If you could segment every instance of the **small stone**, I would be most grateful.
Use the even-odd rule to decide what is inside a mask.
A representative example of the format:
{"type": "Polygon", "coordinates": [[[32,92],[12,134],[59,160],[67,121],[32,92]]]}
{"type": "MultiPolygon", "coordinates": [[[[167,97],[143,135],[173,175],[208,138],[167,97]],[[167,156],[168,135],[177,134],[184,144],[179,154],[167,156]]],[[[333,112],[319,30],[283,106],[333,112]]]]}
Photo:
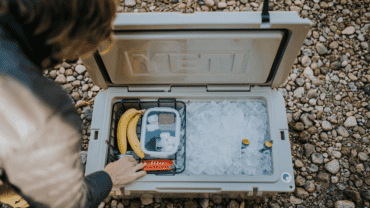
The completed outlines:
{"type": "Polygon", "coordinates": [[[295,181],[296,185],[299,186],[304,186],[306,182],[305,178],[301,177],[303,176],[298,176],[295,181]]]}
{"type": "Polygon", "coordinates": [[[295,196],[301,199],[306,199],[309,195],[309,193],[305,190],[302,188],[296,188],[295,191],[295,196]]]}
{"type": "Polygon", "coordinates": [[[167,208],[174,208],[174,207],[173,203],[168,203],[167,206],[167,208]]]}
{"type": "Polygon", "coordinates": [[[348,76],[352,81],[356,81],[358,78],[354,75],[351,73],[349,73],[348,76]]]}
{"type": "Polygon", "coordinates": [[[307,142],[310,138],[310,134],[306,131],[302,131],[300,134],[300,139],[299,137],[300,141],[305,142],[307,142]]]}
{"type": "Polygon", "coordinates": [[[239,208],[239,206],[238,202],[234,201],[236,200],[231,200],[228,205],[227,208],[239,208]]]}
{"type": "Polygon", "coordinates": [[[308,168],[310,172],[314,173],[318,171],[318,166],[314,164],[310,164],[308,168]]]}
{"type": "Polygon", "coordinates": [[[207,6],[209,7],[213,7],[215,2],[212,0],[206,0],[204,1],[207,6]]]}
{"type": "Polygon", "coordinates": [[[73,76],[68,76],[66,80],[67,82],[71,82],[76,80],[77,79],[73,76]]]}
{"type": "Polygon", "coordinates": [[[222,201],[222,197],[219,195],[214,195],[212,199],[213,203],[218,204],[220,204],[222,201]]]}
{"type": "Polygon", "coordinates": [[[82,91],[87,91],[89,89],[89,85],[88,84],[84,84],[82,87],[82,91]]]}
{"type": "Polygon", "coordinates": [[[63,62],[62,64],[62,68],[63,67],[66,69],[70,68],[72,66],[66,62],[63,62]]]}
{"type": "Polygon", "coordinates": [[[202,208],[208,208],[209,204],[209,199],[208,198],[204,198],[200,200],[200,204],[202,208]]]}
{"type": "Polygon", "coordinates": [[[300,86],[303,86],[305,84],[305,80],[302,78],[297,78],[296,80],[296,84],[300,86]]]}
{"type": "Polygon", "coordinates": [[[82,164],[85,164],[87,160],[87,152],[85,151],[81,151],[80,154],[80,160],[82,164]]]}
{"type": "Polygon", "coordinates": [[[82,111],[82,112],[84,115],[86,120],[90,120],[88,121],[92,120],[93,110],[89,107],[91,106],[86,106],[88,107],[84,107],[82,111]]]}
{"type": "Polygon", "coordinates": [[[325,187],[329,187],[330,181],[330,174],[329,174],[325,172],[319,172],[319,174],[317,176],[317,182],[325,187]]]}
{"type": "Polygon", "coordinates": [[[332,130],[332,124],[328,121],[322,121],[322,125],[321,123],[323,130],[328,131],[332,130]]]}
{"type": "Polygon", "coordinates": [[[117,200],[112,200],[111,205],[111,207],[116,207],[118,204],[117,200]]]}
{"type": "Polygon", "coordinates": [[[333,184],[337,184],[339,182],[339,178],[337,176],[333,176],[331,177],[331,181],[333,184]]]}
{"type": "Polygon", "coordinates": [[[303,96],[304,92],[304,88],[302,87],[297,88],[294,92],[294,97],[299,98],[301,98],[303,96]]]}
{"type": "Polygon", "coordinates": [[[100,91],[100,87],[99,86],[95,86],[91,88],[91,91],[94,92],[100,91]]]}
{"type": "Polygon", "coordinates": [[[314,76],[313,71],[310,67],[306,67],[303,73],[305,77],[311,80],[312,80],[314,76]]]}
{"type": "Polygon", "coordinates": [[[64,74],[59,74],[54,81],[59,84],[65,84],[66,82],[66,76],[65,78],[64,74]]]}
{"type": "Polygon", "coordinates": [[[338,159],[341,158],[342,154],[341,153],[337,151],[333,151],[332,154],[334,157],[338,159]]]}
{"type": "Polygon", "coordinates": [[[370,158],[369,157],[367,154],[368,153],[362,152],[361,151],[358,155],[359,159],[362,161],[366,161],[370,158]]]}
{"type": "Polygon", "coordinates": [[[295,160],[295,166],[298,168],[300,168],[304,167],[303,163],[299,160],[295,160]]]}
{"type": "Polygon", "coordinates": [[[328,51],[327,49],[323,44],[319,43],[316,45],[316,49],[319,54],[322,55],[326,54],[328,51]]]}
{"type": "Polygon", "coordinates": [[[308,99],[315,98],[316,98],[317,94],[316,90],[314,89],[312,89],[307,92],[307,97],[308,99]]]}
{"type": "Polygon", "coordinates": [[[329,48],[333,49],[337,49],[339,46],[338,42],[334,41],[329,45],[329,48]]]}
{"type": "Polygon", "coordinates": [[[218,4],[218,8],[222,9],[227,8],[227,4],[224,2],[219,2],[218,4]]]}
{"type": "Polygon", "coordinates": [[[72,82],[72,86],[75,87],[79,87],[81,85],[81,81],[80,80],[76,80],[72,82]]]}
{"type": "Polygon", "coordinates": [[[298,131],[303,131],[304,129],[304,124],[300,122],[297,122],[294,126],[293,128],[298,131]]]}
{"type": "Polygon", "coordinates": [[[179,9],[182,10],[180,9],[185,9],[186,8],[186,4],[182,3],[181,2],[178,6],[179,9]]]}
{"type": "Polygon", "coordinates": [[[303,201],[300,199],[293,196],[291,196],[290,199],[290,203],[293,204],[302,204],[303,201]]]}
{"type": "Polygon", "coordinates": [[[356,29],[352,26],[346,28],[344,28],[346,29],[342,31],[342,34],[345,35],[350,35],[354,34],[355,30],[356,29]]]}
{"type": "Polygon", "coordinates": [[[78,101],[80,98],[80,94],[77,92],[72,92],[71,97],[76,101],[78,101]]]}
{"type": "Polygon", "coordinates": [[[340,169],[339,165],[339,161],[337,160],[332,160],[332,161],[328,163],[325,165],[325,169],[329,172],[333,174],[336,174],[339,170],[340,169]]]}
{"type": "Polygon", "coordinates": [[[323,158],[322,154],[318,153],[314,153],[310,156],[312,156],[312,162],[316,164],[322,164],[323,162],[323,158]]]}
{"type": "Polygon", "coordinates": [[[54,79],[57,77],[57,71],[55,70],[53,70],[49,72],[49,76],[54,79]]]}
{"type": "Polygon", "coordinates": [[[130,7],[132,7],[136,5],[136,1],[134,0],[125,0],[124,3],[125,1],[125,6],[130,7]]]}
{"type": "Polygon", "coordinates": [[[308,67],[311,63],[311,59],[307,56],[303,56],[303,58],[301,60],[302,65],[306,67],[308,67]]]}
{"type": "Polygon", "coordinates": [[[365,171],[365,169],[363,165],[364,164],[357,164],[356,167],[357,172],[361,173],[361,172],[365,171]]]}
{"type": "Polygon", "coordinates": [[[357,122],[355,117],[353,116],[351,116],[347,118],[344,124],[345,127],[352,127],[357,126],[357,122]]]}
{"type": "Polygon", "coordinates": [[[311,155],[314,151],[314,146],[312,144],[306,143],[304,146],[305,151],[305,155],[306,157],[310,157],[311,155]]]}
{"type": "Polygon", "coordinates": [[[235,6],[236,2],[232,0],[233,1],[228,1],[227,4],[229,6],[235,6]]]}
{"type": "Polygon", "coordinates": [[[143,194],[140,199],[141,199],[142,206],[143,205],[148,205],[153,203],[153,195],[147,194],[143,194]]]}
{"type": "Polygon", "coordinates": [[[315,185],[313,181],[311,180],[312,181],[307,181],[305,185],[304,186],[305,190],[312,193],[315,191],[315,185]]]}
{"type": "Polygon", "coordinates": [[[124,208],[124,205],[121,203],[120,202],[117,206],[117,208],[124,208]]]}
{"type": "Polygon", "coordinates": [[[98,207],[99,208],[104,208],[105,207],[105,203],[103,202],[101,202],[98,207]]]}
{"type": "Polygon", "coordinates": [[[337,131],[338,134],[344,137],[348,137],[349,135],[348,131],[344,128],[346,127],[340,126],[339,126],[336,131],[337,131]]]}
{"type": "Polygon", "coordinates": [[[369,49],[369,44],[366,42],[362,42],[360,45],[362,49],[367,50],[369,49]]]}
{"type": "Polygon", "coordinates": [[[186,201],[184,207],[185,208],[193,208],[197,207],[197,203],[196,202],[191,200],[192,201],[186,201]]]}
{"type": "Polygon", "coordinates": [[[337,201],[335,204],[335,208],[355,208],[355,204],[353,202],[345,200],[341,201],[337,201]]]}
{"type": "Polygon", "coordinates": [[[248,3],[248,0],[240,0],[241,3],[246,4],[248,3]]]}
{"type": "Polygon", "coordinates": [[[86,67],[83,65],[78,65],[75,67],[75,71],[79,74],[83,74],[86,70],[86,67]]]}

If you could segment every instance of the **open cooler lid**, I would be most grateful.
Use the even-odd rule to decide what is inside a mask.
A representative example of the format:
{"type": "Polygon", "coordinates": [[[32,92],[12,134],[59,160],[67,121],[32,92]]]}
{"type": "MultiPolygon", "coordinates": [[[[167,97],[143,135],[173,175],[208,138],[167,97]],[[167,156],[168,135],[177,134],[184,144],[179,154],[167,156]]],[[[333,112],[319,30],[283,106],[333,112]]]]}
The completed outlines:
{"type": "Polygon", "coordinates": [[[87,67],[89,73],[95,84],[105,89],[111,86],[156,85],[218,85],[222,84],[261,85],[277,87],[284,83],[298,54],[311,25],[310,20],[300,18],[296,12],[269,12],[270,21],[262,21],[261,12],[201,12],[192,14],[172,13],[130,13],[118,14],[114,24],[114,35],[117,42],[107,50],[102,44],[93,56],[83,61],[87,67]]]}

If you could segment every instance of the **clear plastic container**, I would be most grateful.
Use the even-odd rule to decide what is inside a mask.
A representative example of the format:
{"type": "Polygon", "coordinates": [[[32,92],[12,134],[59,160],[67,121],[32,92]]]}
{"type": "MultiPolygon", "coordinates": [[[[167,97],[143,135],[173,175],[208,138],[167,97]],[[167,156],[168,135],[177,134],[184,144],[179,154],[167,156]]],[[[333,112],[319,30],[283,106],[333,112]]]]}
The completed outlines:
{"type": "Polygon", "coordinates": [[[180,115],[177,110],[172,108],[162,107],[155,107],[147,110],[143,116],[142,120],[141,141],[141,147],[144,153],[152,157],[165,158],[175,154],[177,152],[180,141],[180,135],[181,119],[180,115]]]}

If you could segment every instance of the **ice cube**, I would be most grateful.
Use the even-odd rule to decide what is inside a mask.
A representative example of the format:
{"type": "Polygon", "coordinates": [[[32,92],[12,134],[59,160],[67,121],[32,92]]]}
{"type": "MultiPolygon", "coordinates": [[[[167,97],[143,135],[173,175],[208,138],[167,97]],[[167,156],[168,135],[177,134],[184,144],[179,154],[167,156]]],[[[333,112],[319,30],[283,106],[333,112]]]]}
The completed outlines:
{"type": "Polygon", "coordinates": [[[158,119],[159,121],[158,116],[159,115],[151,115],[153,116],[149,116],[147,119],[150,124],[158,124],[158,119]]]}
{"type": "Polygon", "coordinates": [[[147,127],[147,131],[152,132],[159,129],[159,127],[158,123],[156,124],[148,124],[147,127]]]}

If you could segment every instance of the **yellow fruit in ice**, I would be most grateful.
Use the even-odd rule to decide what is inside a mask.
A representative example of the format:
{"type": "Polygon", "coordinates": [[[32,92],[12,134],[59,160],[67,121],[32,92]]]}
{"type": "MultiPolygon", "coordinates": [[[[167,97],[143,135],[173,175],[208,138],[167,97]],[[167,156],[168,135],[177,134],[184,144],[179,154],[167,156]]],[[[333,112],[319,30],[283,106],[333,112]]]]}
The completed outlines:
{"type": "Polygon", "coordinates": [[[119,150],[121,154],[126,154],[127,148],[127,131],[128,125],[130,121],[135,115],[140,114],[140,115],[144,114],[145,110],[137,110],[133,108],[127,110],[121,117],[118,123],[117,130],[117,141],[119,150]]]}
{"type": "Polygon", "coordinates": [[[128,140],[130,144],[130,145],[134,151],[140,158],[144,158],[145,156],[145,155],[141,148],[139,140],[137,136],[137,131],[136,133],[137,125],[137,124],[141,116],[141,114],[136,114],[130,122],[128,126],[127,132],[128,140]]]}

